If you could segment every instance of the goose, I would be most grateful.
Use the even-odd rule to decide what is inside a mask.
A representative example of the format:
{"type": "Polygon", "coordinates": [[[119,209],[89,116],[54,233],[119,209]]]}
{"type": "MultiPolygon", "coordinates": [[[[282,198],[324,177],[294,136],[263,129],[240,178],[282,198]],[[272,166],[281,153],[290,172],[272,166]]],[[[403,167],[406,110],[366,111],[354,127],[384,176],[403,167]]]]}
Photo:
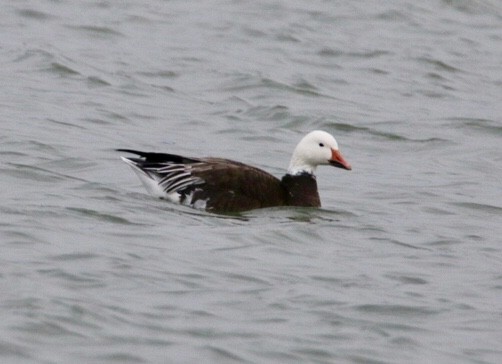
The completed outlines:
{"type": "Polygon", "coordinates": [[[287,173],[280,179],[267,172],[252,166],[228,159],[208,157],[204,158],[195,158],[173,154],[146,152],[128,149],[116,149],[121,152],[134,154],[138,157],[121,157],[135,172],[149,193],[157,197],[173,202],[216,213],[230,213],[277,206],[321,207],[321,203],[318,191],[315,172],[318,165],[328,165],[348,170],[352,169],[351,165],[345,160],[340,151],[337,142],[333,136],[325,131],[315,130],[304,136],[297,145],[293,152],[287,173]]]}

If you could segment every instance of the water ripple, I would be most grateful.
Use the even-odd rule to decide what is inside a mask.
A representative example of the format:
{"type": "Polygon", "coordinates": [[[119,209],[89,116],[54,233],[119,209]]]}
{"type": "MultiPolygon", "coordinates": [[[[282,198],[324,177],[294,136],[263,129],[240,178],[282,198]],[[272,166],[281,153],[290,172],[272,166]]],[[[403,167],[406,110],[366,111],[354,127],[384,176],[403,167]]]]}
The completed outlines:
{"type": "Polygon", "coordinates": [[[30,19],[32,19],[42,21],[46,21],[51,19],[55,17],[54,16],[45,12],[39,11],[32,9],[22,9],[17,12],[20,16],[30,19]]]}
{"type": "Polygon", "coordinates": [[[439,314],[442,311],[438,310],[434,310],[426,307],[414,306],[401,305],[391,304],[364,304],[355,306],[356,310],[366,313],[382,315],[389,315],[394,317],[398,316],[407,317],[417,317],[435,315],[439,314]]]}
{"type": "Polygon", "coordinates": [[[108,222],[116,224],[135,225],[135,223],[121,217],[111,214],[107,214],[102,212],[89,209],[72,207],[67,207],[66,210],[74,212],[83,217],[89,217],[93,219],[97,219],[104,222],[108,222]]]}
{"type": "Polygon", "coordinates": [[[120,32],[112,28],[105,26],[82,25],[72,25],[67,27],[69,28],[81,32],[94,37],[102,38],[119,37],[125,36],[120,32]]]}
{"type": "Polygon", "coordinates": [[[495,215],[496,216],[501,216],[502,212],[502,207],[500,206],[496,206],[491,204],[487,204],[468,202],[452,202],[451,205],[460,207],[486,213],[495,215]]]}

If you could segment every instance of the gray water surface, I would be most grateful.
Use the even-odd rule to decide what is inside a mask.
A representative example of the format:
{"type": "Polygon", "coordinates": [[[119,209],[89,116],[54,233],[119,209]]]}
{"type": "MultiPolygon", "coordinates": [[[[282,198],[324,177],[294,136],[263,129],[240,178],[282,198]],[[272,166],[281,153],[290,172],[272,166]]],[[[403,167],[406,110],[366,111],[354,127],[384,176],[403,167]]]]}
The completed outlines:
{"type": "Polygon", "coordinates": [[[502,5],[497,1],[201,1],[43,1],[4,1],[0,15],[0,122],[0,250],[0,362],[12,363],[502,363],[502,5]],[[322,209],[280,208],[252,211],[236,216],[221,216],[176,206],[149,196],[114,148],[123,148],[229,158],[256,165],[280,177],[299,138],[312,129],[323,129],[335,135],[352,172],[327,167],[318,169],[318,182],[323,205],[322,209]]]}

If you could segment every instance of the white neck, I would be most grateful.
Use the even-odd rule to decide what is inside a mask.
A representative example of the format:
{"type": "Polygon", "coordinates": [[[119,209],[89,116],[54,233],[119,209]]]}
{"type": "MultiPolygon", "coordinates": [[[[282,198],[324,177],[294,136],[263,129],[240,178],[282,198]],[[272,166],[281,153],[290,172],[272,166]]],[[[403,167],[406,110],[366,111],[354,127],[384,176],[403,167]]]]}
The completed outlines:
{"type": "Polygon", "coordinates": [[[291,160],[290,164],[288,168],[287,173],[291,175],[297,175],[301,174],[306,173],[314,175],[314,173],[316,169],[316,167],[311,165],[307,163],[303,160],[299,158],[294,154],[291,160]]]}

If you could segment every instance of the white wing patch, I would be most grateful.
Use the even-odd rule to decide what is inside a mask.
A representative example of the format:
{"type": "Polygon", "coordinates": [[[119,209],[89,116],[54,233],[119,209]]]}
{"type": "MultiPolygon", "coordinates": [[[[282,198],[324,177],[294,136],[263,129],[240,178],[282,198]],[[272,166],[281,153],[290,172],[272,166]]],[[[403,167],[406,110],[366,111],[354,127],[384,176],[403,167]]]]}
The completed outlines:
{"type": "Polygon", "coordinates": [[[152,172],[158,177],[157,183],[163,190],[167,194],[180,191],[187,187],[199,185],[204,183],[203,179],[191,175],[192,165],[174,164],[169,164],[164,167],[158,168],[145,168],[145,171],[152,172]]]}
{"type": "MultiPolygon", "coordinates": [[[[149,193],[156,197],[163,198],[175,203],[182,203],[182,196],[181,192],[188,187],[201,185],[205,183],[203,179],[191,175],[192,165],[188,165],[169,163],[164,164],[162,167],[142,167],[133,161],[126,158],[122,157],[123,161],[129,165],[138,176],[149,193]]],[[[187,194],[183,200],[183,204],[191,206],[200,209],[205,209],[208,200],[199,200],[192,202],[193,193],[198,189],[195,189],[187,194]]]]}

